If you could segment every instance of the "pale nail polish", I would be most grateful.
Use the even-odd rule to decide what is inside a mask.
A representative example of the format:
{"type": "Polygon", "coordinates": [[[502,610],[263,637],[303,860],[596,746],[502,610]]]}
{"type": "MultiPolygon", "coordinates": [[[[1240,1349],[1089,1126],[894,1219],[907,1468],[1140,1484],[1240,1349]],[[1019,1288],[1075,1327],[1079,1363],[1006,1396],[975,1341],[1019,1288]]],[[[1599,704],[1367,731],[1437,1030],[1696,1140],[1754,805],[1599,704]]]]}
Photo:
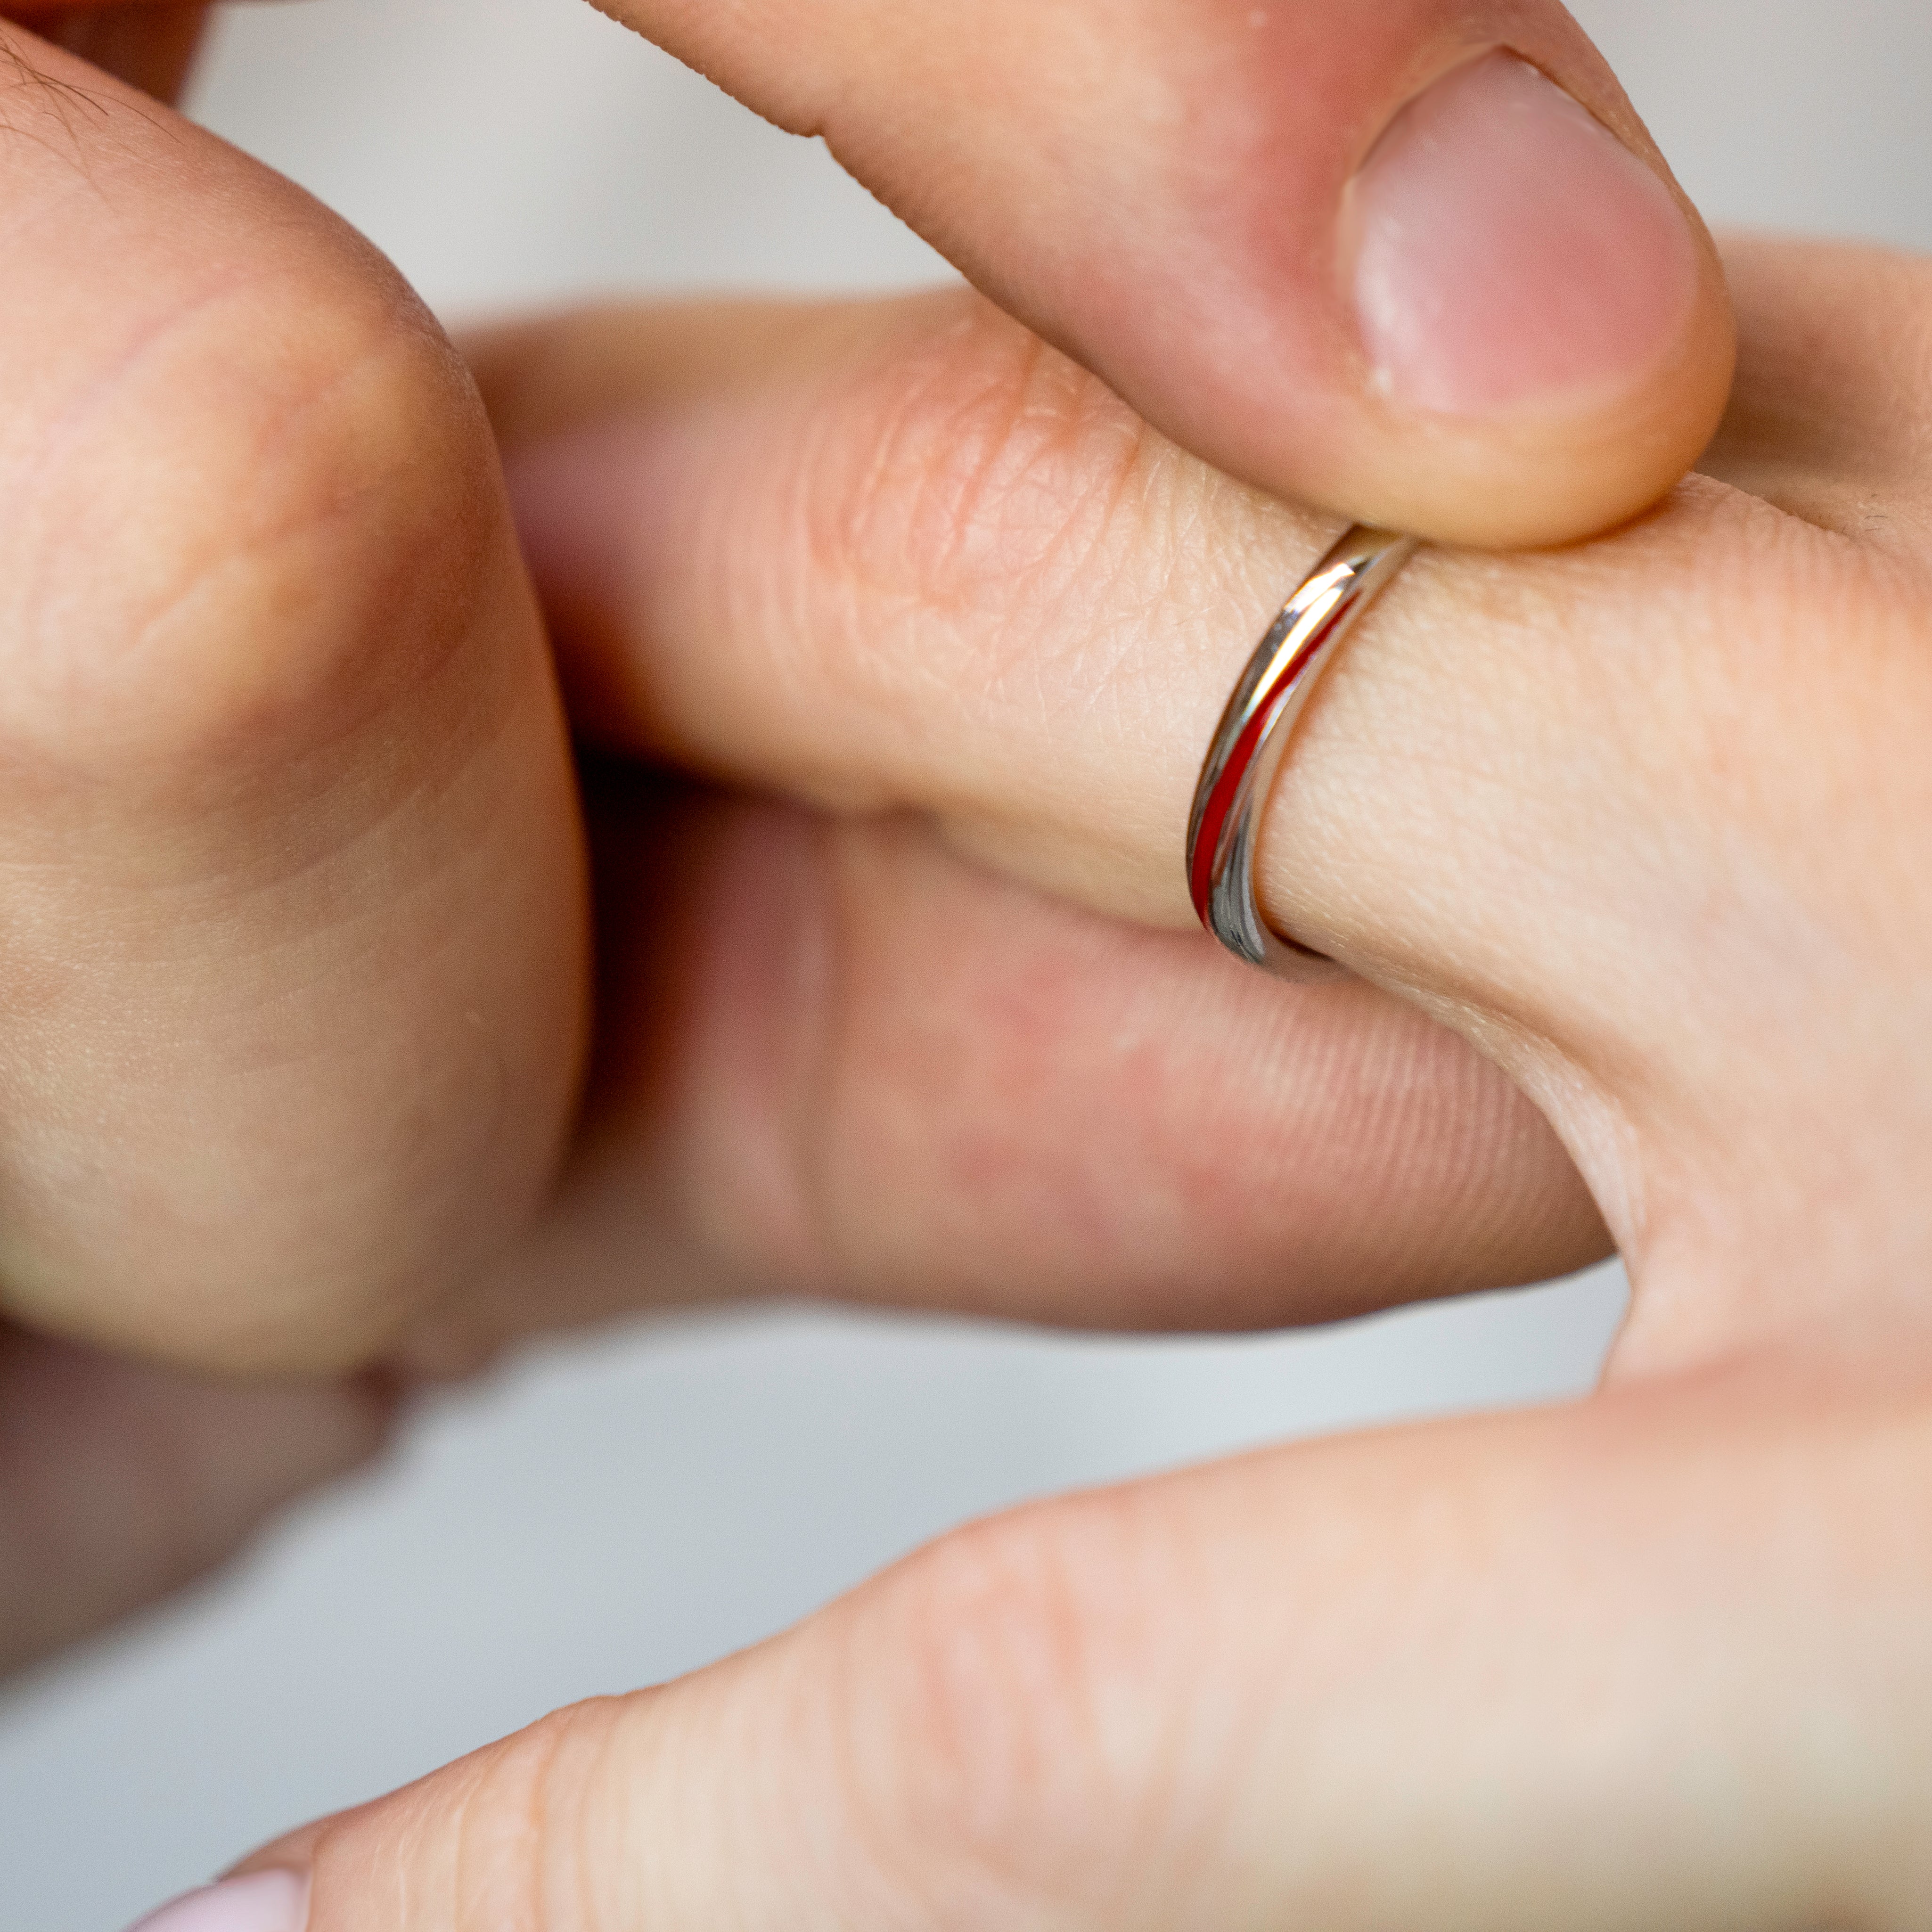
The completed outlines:
{"type": "Polygon", "coordinates": [[[1404,109],[1373,150],[1352,188],[1358,313],[1378,388],[1395,400],[1449,415],[1478,415],[1538,404],[1612,400],[1654,368],[1681,335],[1698,290],[1700,252],[1687,218],[1661,179],[1588,112],[1536,69],[1510,54],[1495,52],[1454,72],[1404,109]]]}
{"type": "Polygon", "coordinates": [[[309,1886],[306,1876],[283,1870],[270,1870],[230,1880],[187,1894],[140,1921],[130,1932],[304,1932],[308,1916],[309,1886]]]}

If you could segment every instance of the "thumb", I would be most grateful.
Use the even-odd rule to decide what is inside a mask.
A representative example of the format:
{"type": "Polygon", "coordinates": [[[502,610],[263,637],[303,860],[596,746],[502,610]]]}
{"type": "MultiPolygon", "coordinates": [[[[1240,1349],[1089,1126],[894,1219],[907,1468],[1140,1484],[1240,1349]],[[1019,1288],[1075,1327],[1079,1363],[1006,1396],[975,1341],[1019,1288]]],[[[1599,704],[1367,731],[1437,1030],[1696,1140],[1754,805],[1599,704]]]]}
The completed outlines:
{"type": "Polygon", "coordinates": [[[926,0],[604,0],[616,13],[784,126],[824,136],[851,170],[1005,308],[1106,380],[1147,421],[1210,462],[1275,491],[1364,520],[1459,544],[1518,548],[1590,535],[1647,506],[1688,469],[1717,426],[1732,370],[1730,306],[1712,242],[1604,62],[1556,0],[1276,0],[985,1],[970,8],[926,0]]]}
{"type": "Polygon", "coordinates": [[[824,1932],[915,1925],[939,1932],[1149,1932],[1167,1928],[1481,1932],[1732,1932],[1922,1922],[1926,1862],[1923,1542],[1903,1531],[1927,1466],[1921,1402],[1850,1404],[1798,1375],[1627,1385],[1587,1407],[1302,1446],[992,1520],[945,1538],[790,1634],[670,1688],[569,1710],[394,1796],[301,1833],[250,1862],[250,1888],[211,1893],[153,1932],[305,1932],[293,1907],[308,1887],[308,1932],[824,1932]],[[256,1917],[215,1916],[254,1898],[256,1917]]]}

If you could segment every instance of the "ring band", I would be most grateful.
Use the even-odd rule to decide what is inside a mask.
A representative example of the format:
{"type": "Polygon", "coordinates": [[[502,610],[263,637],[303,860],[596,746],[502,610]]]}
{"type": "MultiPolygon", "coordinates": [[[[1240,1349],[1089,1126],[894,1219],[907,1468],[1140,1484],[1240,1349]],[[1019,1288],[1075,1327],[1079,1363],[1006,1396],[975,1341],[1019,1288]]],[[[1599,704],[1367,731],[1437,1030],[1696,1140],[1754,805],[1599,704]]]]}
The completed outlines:
{"type": "Polygon", "coordinates": [[[1238,956],[1283,979],[1304,982],[1335,977],[1342,970],[1325,956],[1270,927],[1256,896],[1255,870],[1260,827],[1288,743],[1314,688],[1353,628],[1419,547],[1412,537],[1358,525],[1341,539],[1298,589],[1268,632],[1233,692],[1204,764],[1192,809],[1187,850],[1190,888],[1195,908],[1207,929],[1238,956]]]}

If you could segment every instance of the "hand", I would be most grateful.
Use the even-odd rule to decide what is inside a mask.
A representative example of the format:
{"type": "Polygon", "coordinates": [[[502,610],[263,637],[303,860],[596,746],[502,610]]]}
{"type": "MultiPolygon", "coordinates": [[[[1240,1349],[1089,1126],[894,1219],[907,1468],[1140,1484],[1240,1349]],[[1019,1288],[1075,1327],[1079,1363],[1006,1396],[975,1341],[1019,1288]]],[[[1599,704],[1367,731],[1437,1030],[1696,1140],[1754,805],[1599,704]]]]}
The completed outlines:
{"type": "MultiPolygon", "coordinates": [[[[284,1915],[307,1892],[309,1932],[463,1932],[487,1926],[988,1927],[1820,1928],[1920,1926],[1932,1873],[1932,1570],[1927,1115],[1932,610],[1931,387],[1916,372],[1932,266],[1860,250],[1738,242],[1730,259],[1744,326],[1739,393],[1702,474],[1618,535],[1534,558],[1429,554],[1379,606],[1304,728],[1262,850],[1272,916],[1408,1004],[1443,1017],[1534,1090],[1589,1178],[1631,1268],[1635,1304],[1600,1396],[1580,1407],[1305,1445],[1010,1514],[951,1535],[778,1640],[672,1686],[584,1706],[258,1854],[234,1903],[284,1915]]],[[[1102,1146],[1175,1110],[1213,1181],[1214,1021],[1295,1031],[1364,1024],[1377,994],[1271,988],[1184,936],[1177,843],[1199,748],[1262,614],[1319,550],[1317,523],[1180,454],[1088,377],[970,296],[852,309],[607,312],[496,337],[477,354],[578,716],[607,748],[827,802],[819,820],[740,803],[634,802],[610,860],[617,1052],[575,1186],[582,1268],[662,1246],[667,1201],[688,1250],[742,1227],[754,1276],[796,1254],[879,1292],[935,1270],[944,1299],[1062,1319],[1086,1228],[1161,1228],[1162,1204],[1108,1200],[1039,1269],[973,1264],[1028,1217],[1026,1111],[1064,1132],[1082,1097],[1102,1146]],[[985,867],[1177,932],[1141,936],[997,884],[985,867]],[[946,1184],[906,1195],[900,1164],[946,1184]]],[[[1132,1318],[1197,1320],[1235,1245],[1139,1286],[1132,1318]]],[[[1340,1134],[1400,1159],[1417,1128],[1343,1112],[1340,1134]]],[[[1268,1312],[1234,1268],[1238,1318],[1292,1316],[1292,1289],[1268,1312]]]]}
{"type": "MultiPolygon", "coordinates": [[[[95,69],[0,25],[0,201],[7,210],[7,272],[0,286],[6,405],[0,416],[0,813],[6,855],[0,957],[0,1670],[90,1631],[226,1557],[271,1509],[373,1453],[394,1409],[392,1382],[368,1371],[382,1340],[494,1259],[546,1194],[573,1113],[587,998],[580,823],[552,673],[472,384],[434,324],[385,263],[306,196],[95,69]]],[[[137,78],[165,87],[186,55],[185,16],[134,8],[57,24],[137,78]]]]}
{"type": "MultiPolygon", "coordinates": [[[[830,1112],[853,1158],[913,1080],[909,1050],[965,1055],[986,1074],[970,1111],[926,1106],[902,1174],[932,1205],[872,1230],[788,1223],[788,1174],[734,1158],[623,1175],[652,1054],[703,1070],[726,1004],[675,914],[613,931],[614,1012],[564,1198],[496,1293],[471,1290],[549,1193],[574,1108],[586,1012],[580,824],[550,671],[474,393],[427,317],[367,248],[292,189],[82,62],[23,33],[10,35],[3,170],[10,251],[0,321],[11,380],[2,468],[8,840],[3,1298],[22,1376],[70,1373],[125,1394],[136,1357],[190,1468],[216,1428],[244,1485],[181,1484],[139,1561],[36,1529],[50,1495],[93,1494],[56,1432],[16,1431],[0,1471],[0,1565],[32,1566],[35,1604],[0,1646],[9,1661],[99,1622],[231,1543],[279,1493],[367,1452],[382,1408],[357,1382],[230,1400],[198,1377],[338,1375],[386,1358],[457,1366],[531,1319],[535,1283],[558,1289],[542,1319],[670,1297],[793,1286],[895,1295],[943,1250],[929,1292],[983,1302],[988,1286],[1082,1320],[1274,1321],[1550,1272],[1601,1251],[1603,1228],[1562,1147],[1506,1082],[1424,1016],[1362,988],[1298,1011],[1186,940],[1100,928],[958,867],[914,829],[794,830],[845,866],[904,860],[875,902],[881,987],[907,960],[906,892],[954,940],[970,912],[982,943],[950,954],[985,1040],[920,1030],[909,1000],[867,1013],[830,1112]],[[1101,1084],[1015,1116],[1015,1096],[1078,1071],[1101,1084]],[[746,1242],[706,1218],[770,1182],[746,1242]],[[714,1023],[701,1039],[652,1026],[652,1000],[714,1023]],[[1122,1024],[1149,1042],[1130,1067],[1117,1058],[1122,1024]]],[[[1624,136],[1628,151],[1526,70],[1492,62],[1407,116],[1351,195],[1345,179],[1405,100],[1460,62],[1490,16],[1416,4],[1276,10],[1258,42],[1247,10],[977,14],[798,15],[802,38],[749,11],[664,8],[646,22],[775,112],[825,125],[863,174],[1014,303],[1222,459],[1269,481],[1448,536],[1574,535],[1654,495],[1704,438],[1729,371],[1730,322],[1713,256],[1610,80],[1558,8],[1513,9],[1510,38],[1624,136]],[[1442,130],[1460,116],[1464,229],[1500,180],[1570,190],[1501,199],[1470,260],[1424,260],[1408,284],[1385,242],[1418,188],[1389,158],[1442,130]],[[1431,291],[1470,304],[1448,362],[1406,327],[1431,291]],[[1517,170],[1483,135],[1502,97],[1538,164],[1517,170]],[[1345,268],[1350,221],[1376,263],[1363,336],[1345,268]],[[988,64],[993,30],[1063,35],[1036,61],[988,64]],[[1069,98],[1046,80],[1084,31],[1081,88],[1069,98]],[[928,106],[914,139],[896,116],[914,89],[928,106]],[[1570,245],[1594,213],[1606,255],[1570,245]],[[1558,330],[1564,302],[1605,326],[1558,330]]],[[[197,8],[15,9],[158,93],[179,76],[197,8]]],[[[693,805],[680,839],[607,861],[701,882],[717,838],[748,820],[693,805]]],[[[92,1519],[111,1522],[159,1412],[128,1394],[94,1439],[129,1444],[92,1519]]]]}
{"type": "MultiPolygon", "coordinates": [[[[1315,716],[1270,831],[1270,904],[1291,928],[1462,1026],[1542,1089],[1630,1252],[1639,1305],[1608,1393],[1586,1410],[1298,1450],[1008,1520],[950,1540],[782,1643],[656,1696],[590,1708],[267,1856],[314,1874],[312,1925],[453,1924],[520,1899],[566,1922],[690,1915],[806,1924],[914,1912],[937,1918],[1532,1924],[1911,1923],[1921,1857],[1923,1426],[1915,1307],[1892,1290],[1924,1266],[1910,1185],[1924,1146],[1911,1093],[1924,913],[1910,836],[1923,818],[1917,434],[1891,377],[1924,301],[1916,272],[1835,256],[1743,264],[1750,347],[1742,404],[1715,465],[1756,502],[1703,485],[1611,543],[1526,564],[1443,558],[1404,583],[1315,716]],[[1808,646],[1850,614],[1852,649],[1826,665],[1808,646]],[[1604,669],[1678,680],[1676,710],[1604,669]]],[[[718,770],[926,812],[976,852],[1106,906],[1153,905],[1154,848],[1247,636],[1203,620],[1292,580],[1314,550],[1310,527],[1185,460],[998,324],[900,314],[860,326],[836,356],[734,381],[715,317],[666,395],[614,358],[540,338],[497,388],[525,523],[590,722],[718,770]],[[760,706],[760,578],[687,541],[692,529],[746,536],[772,476],[838,477],[841,451],[887,448],[934,484],[936,541],[808,514],[782,611],[829,615],[781,706],[760,706]],[[895,686],[895,639],[1031,676],[895,686]],[[1065,542],[1103,484],[1120,552],[1065,542]],[[846,722],[856,699],[926,753],[876,748],[846,722]],[[1173,565],[1127,596],[1148,531],[1174,531],[1173,565]],[[1126,612],[1134,633],[1113,679],[1078,682],[1126,612]],[[634,520],[589,514],[628,478],[634,520]]],[[[704,1166],[665,1158],[660,1098],[618,1055],[560,1226],[638,1234],[704,1232],[704,1166]]],[[[658,997],[686,986],[671,947],[650,961],[658,997]]],[[[1072,923],[1076,968],[1116,935],[1072,923]]]]}

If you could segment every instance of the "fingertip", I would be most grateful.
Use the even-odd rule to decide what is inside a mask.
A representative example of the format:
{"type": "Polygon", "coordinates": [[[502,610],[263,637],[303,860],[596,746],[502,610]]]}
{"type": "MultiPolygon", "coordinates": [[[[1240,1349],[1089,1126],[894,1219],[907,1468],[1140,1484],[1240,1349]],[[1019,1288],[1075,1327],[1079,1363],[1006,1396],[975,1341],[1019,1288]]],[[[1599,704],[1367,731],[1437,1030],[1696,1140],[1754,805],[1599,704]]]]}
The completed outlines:
{"type": "Polygon", "coordinates": [[[1630,388],[1552,406],[1527,406],[1474,420],[1396,410],[1371,398],[1364,431],[1352,449],[1339,453],[1318,497],[1358,520],[1414,532],[1436,544],[1486,550],[1546,550],[1593,538],[1630,522],[1662,501],[1700,461],[1724,421],[1736,366],[1736,338],[1727,290],[1714,258],[1702,270],[1691,313],[1665,358],[1630,388]]]}
{"type": "Polygon", "coordinates": [[[1079,248],[1084,281],[1052,292],[1070,327],[1040,305],[1031,318],[1099,371],[1176,442],[1279,495],[1440,542],[1487,548],[1544,548],[1588,537],[1628,520],[1667,494],[1715,434],[1728,395],[1736,351],[1730,297],[1715,245],[1606,67],[1570,22],[1518,20],[1521,49],[1472,41],[1459,8],[1394,8],[1349,23],[1291,18],[1256,36],[1249,59],[1216,69],[1220,105],[1188,128],[1193,149],[1136,208],[1137,230],[1100,232],[1079,248]]]}
{"type": "Polygon", "coordinates": [[[309,1919],[309,1887],[306,1876],[285,1870],[268,1870],[203,1888],[178,1899],[137,1922],[130,1932],[304,1932],[309,1919]]]}
{"type": "Polygon", "coordinates": [[[1360,507],[1385,523],[1460,544],[1487,548],[1538,548],[1586,536],[1629,519],[1661,496],[1696,460],[1721,420],[1735,364],[1735,332],[1721,267],[1702,221],[1652,154],[1640,154],[1534,66],[1498,50],[1457,68],[1401,110],[1343,194],[1342,236],[1368,409],[1384,433],[1366,438],[1360,507]]]}
{"type": "Polygon", "coordinates": [[[1526,62],[1496,52],[1454,71],[1401,110],[1344,194],[1344,223],[1352,232],[1354,298],[1374,390],[1400,404],[1454,417],[1492,416],[1640,382],[1680,335],[1696,296],[1700,264],[1692,227],[1666,183],[1574,100],[1526,62]]]}

